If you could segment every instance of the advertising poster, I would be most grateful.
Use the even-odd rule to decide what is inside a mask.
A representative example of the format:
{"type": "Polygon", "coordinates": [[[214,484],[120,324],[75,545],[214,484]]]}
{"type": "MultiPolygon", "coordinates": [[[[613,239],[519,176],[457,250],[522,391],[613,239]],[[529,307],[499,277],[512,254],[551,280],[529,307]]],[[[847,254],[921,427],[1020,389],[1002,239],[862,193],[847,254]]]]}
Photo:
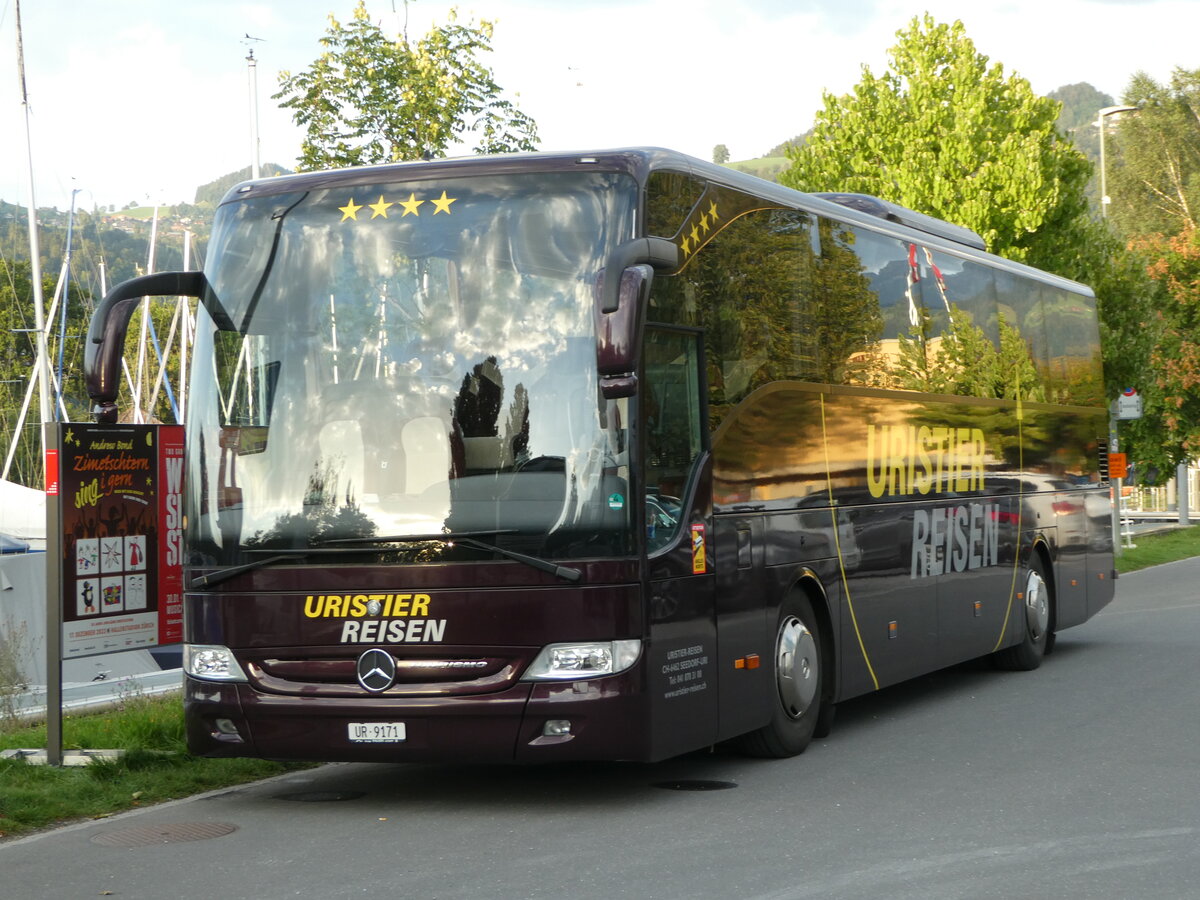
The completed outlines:
{"type": "Polygon", "coordinates": [[[62,535],[63,659],[177,642],[182,639],[182,560],[180,554],[183,445],[183,426],[68,424],[60,425],[59,484],[62,535]]]}

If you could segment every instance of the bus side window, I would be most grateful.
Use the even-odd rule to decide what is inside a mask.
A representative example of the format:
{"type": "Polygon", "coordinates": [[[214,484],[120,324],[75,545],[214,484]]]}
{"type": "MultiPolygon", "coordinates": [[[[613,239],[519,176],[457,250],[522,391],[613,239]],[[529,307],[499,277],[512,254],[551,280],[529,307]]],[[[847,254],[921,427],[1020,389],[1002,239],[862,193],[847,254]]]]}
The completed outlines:
{"type": "Polygon", "coordinates": [[[640,392],[645,440],[645,475],[648,549],[652,552],[668,544],[678,532],[682,515],[681,508],[693,466],[703,450],[704,434],[700,369],[699,333],[691,331],[679,331],[647,327],[643,352],[645,378],[640,392]]]}

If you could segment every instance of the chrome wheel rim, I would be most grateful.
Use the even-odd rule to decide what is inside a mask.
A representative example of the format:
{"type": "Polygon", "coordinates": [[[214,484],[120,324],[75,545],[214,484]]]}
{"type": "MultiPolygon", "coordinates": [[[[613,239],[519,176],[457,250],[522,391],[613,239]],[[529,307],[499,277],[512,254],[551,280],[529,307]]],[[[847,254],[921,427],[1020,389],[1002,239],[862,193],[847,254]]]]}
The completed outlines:
{"type": "Polygon", "coordinates": [[[1049,605],[1048,588],[1040,573],[1032,569],[1028,574],[1025,591],[1025,603],[1028,633],[1034,641],[1039,641],[1047,633],[1049,622],[1049,605]]]}
{"type": "Polygon", "coordinates": [[[776,655],[776,670],[779,695],[784,710],[791,719],[800,718],[812,706],[818,687],[818,663],[816,642],[811,632],[801,620],[794,616],[788,616],[779,628],[776,655]]]}

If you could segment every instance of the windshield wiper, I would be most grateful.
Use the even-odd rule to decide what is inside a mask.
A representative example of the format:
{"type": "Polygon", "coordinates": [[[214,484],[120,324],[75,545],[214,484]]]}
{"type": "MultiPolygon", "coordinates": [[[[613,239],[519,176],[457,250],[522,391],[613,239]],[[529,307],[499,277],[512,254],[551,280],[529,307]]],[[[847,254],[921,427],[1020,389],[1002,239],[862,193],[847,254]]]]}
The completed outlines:
{"type": "Polygon", "coordinates": [[[309,548],[246,551],[250,553],[269,553],[273,554],[244,564],[223,568],[195,578],[191,581],[189,589],[193,590],[213,586],[241,574],[283,562],[302,560],[313,554],[330,555],[345,555],[360,554],[364,552],[386,552],[387,547],[371,550],[367,548],[329,547],[316,546],[309,548]]]}
{"type": "Polygon", "coordinates": [[[559,565],[550,561],[503,548],[475,538],[482,535],[495,535],[517,533],[517,529],[496,529],[476,531],[419,535],[398,535],[335,539],[322,542],[319,546],[372,543],[417,543],[438,542],[449,545],[457,544],[486,552],[491,552],[574,583],[581,580],[582,572],[576,568],[559,565]]]}
{"type": "Polygon", "coordinates": [[[509,550],[486,542],[459,536],[454,536],[445,540],[449,544],[458,544],[480,550],[494,553],[527,565],[537,570],[552,574],[573,583],[580,582],[583,573],[578,569],[559,565],[550,561],[509,550]]]}
{"type": "Polygon", "coordinates": [[[582,572],[578,569],[513,551],[476,539],[476,535],[493,535],[515,533],[516,529],[499,529],[448,534],[444,533],[424,535],[401,535],[331,539],[309,547],[284,550],[247,551],[273,554],[244,564],[225,568],[194,578],[188,589],[195,590],[213,586],[241,574],[283,562],[303,560],[311,555],[352,555],[364,552],[389,553],[389,547],[368,548],[364,544],[421,543],[438,542],[451,546],[456,544],[499,555],[575,583],[581,580],[582,572]]]}

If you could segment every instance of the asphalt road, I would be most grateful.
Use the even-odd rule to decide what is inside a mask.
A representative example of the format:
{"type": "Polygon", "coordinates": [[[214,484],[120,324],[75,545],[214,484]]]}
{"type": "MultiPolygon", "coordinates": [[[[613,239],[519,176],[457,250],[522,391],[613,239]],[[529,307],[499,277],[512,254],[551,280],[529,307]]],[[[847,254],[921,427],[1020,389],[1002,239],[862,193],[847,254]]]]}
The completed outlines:
{"type": "Polygon", "coordinates": [[[1061,633],[1057,649],[1036,673],[1001,673],[979,664],[958,667],[842,706],[832,735],[793,760],[761,761],[705,752],[654,765],[588,765],[544,769],[336,765],[0,844],[0,897],[9,898],[340,898],[737,898],[741,900],[808,898],[1182,898],[1200,895],[1200,558],[1123,576],[1115,603],[1089,623],[1061,633]]]}

